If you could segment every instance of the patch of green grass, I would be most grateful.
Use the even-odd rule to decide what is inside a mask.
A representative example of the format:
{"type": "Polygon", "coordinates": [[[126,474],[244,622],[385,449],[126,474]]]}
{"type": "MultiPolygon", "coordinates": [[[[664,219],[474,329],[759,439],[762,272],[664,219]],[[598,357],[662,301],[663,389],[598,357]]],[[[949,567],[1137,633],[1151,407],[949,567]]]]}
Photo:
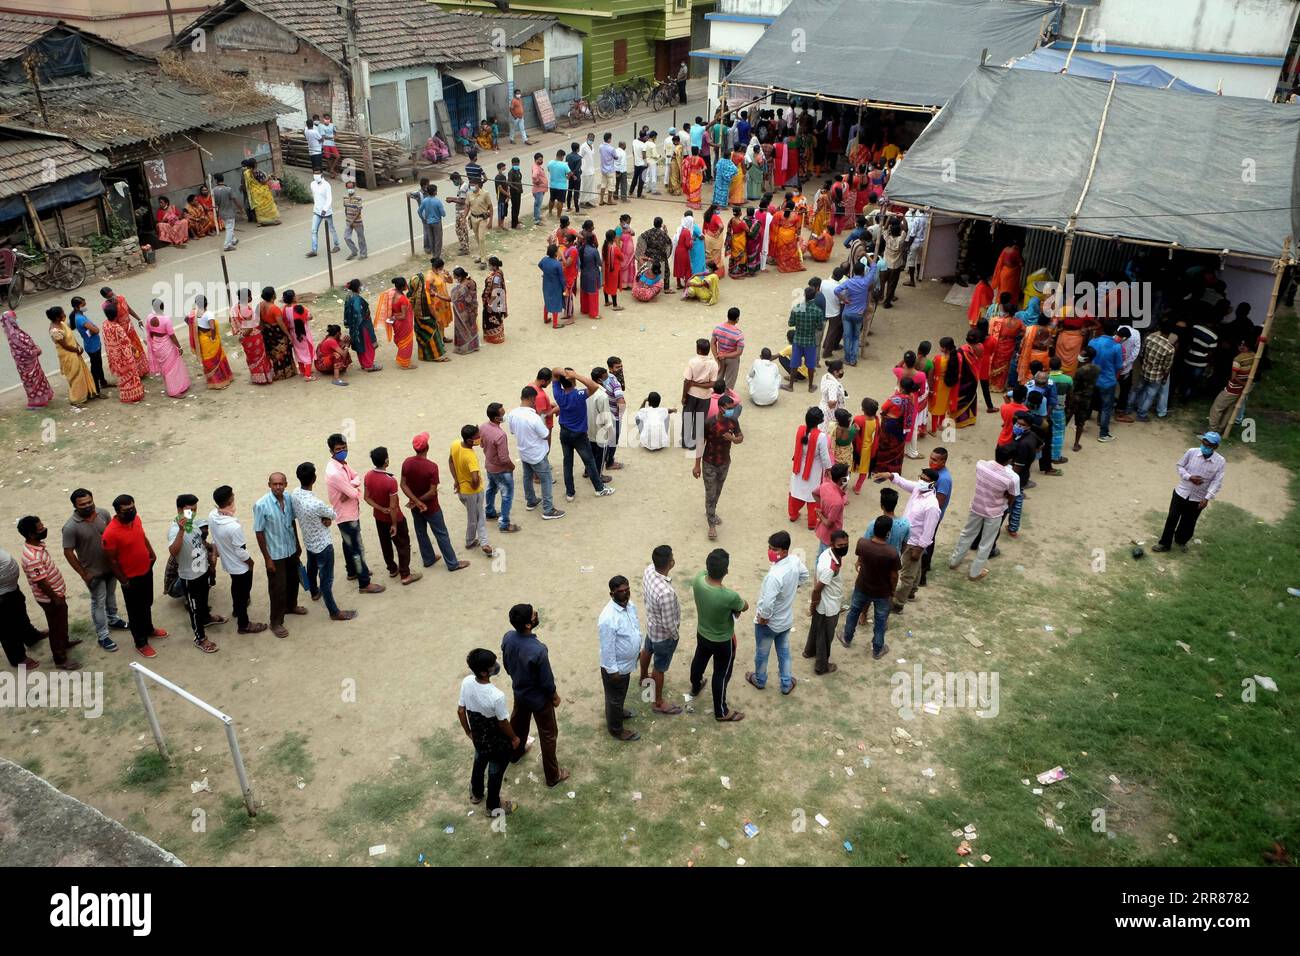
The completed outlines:
{"type": "Polygon", "coordinates": [[[165,791],[169,782],[176,774],[176,770],[155,749],[148,749],[138,753],[131,761],[122,774],[121,783],[125,786],[143,790],[153,795],[159,795],[165,791]]]}
{"type": "Polygon", "coordinates": [[[281,739],[269,749],[266,759],[293,778],[299,778],[310,783],[314,776],[314,760],[306,750],[307,736],[291,731],[285,733],[281,739]]]}
{"type": "Polygon", "coordinates": [[[34,775],[40,776],[44,776],[44,764],[40,757],[31,757],[18,761],[19,765],[34,775]]]}
{"type": "Polygon", "coordinates": [[[256,817],[249,816],[242,797],[237,795],[223,796],[220,808],[209,815],[207,834],[207,846],[216,853],[225,853],[256,836],[258,832],[278,824],[278,818],[269,810],[259,809],[256,817]],[[212,816],[216,817],[216,827],[212,825],[212,816]]]}

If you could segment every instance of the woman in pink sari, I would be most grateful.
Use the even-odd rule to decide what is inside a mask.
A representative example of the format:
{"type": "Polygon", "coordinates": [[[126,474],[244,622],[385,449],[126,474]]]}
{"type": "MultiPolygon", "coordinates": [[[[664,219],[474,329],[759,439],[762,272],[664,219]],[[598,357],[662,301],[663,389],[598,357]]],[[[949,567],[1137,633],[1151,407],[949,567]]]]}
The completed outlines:
{"type": "Polygon", "coordinates": [[[152,310],[146,321],[146,329],[151,373],[162,376],[167,396],[178,399],[189,390],[191,382],[173,326],[171,319],[163,313],[163,301],[155,298],[152,304],[152,310]]]}
{"type": "Polygon", "coordinates": [[[252,303],[252,291],[248,288],[240,288],[237,293],[237,302],[231,307],[230,321],[232,329],[239,338],[253,384],[271,384],[274,380],[274,371],[266,349],[261,329],[261,322],[252,303]]]}
{"type": "Polygon", "coordinates": [[[171,204],[167,197],[159,197],[158,208],[156,212],[156,224],[160,239],[172,245],[185,245],[189,238],[189,223],[185,216],[171,204]]]}
{"type": "Polygon", "coordinates": [[[310,331],[311,314],[304,306],[296,302],[296,296],[293,290],[284,290],[282,297],[284,315],[291,328],[291,345],[299,373],[308,381],[314,380],[313,372],[315,367],[315,343],[310,331]]]}
{"type": "Polygon", "coordinates": [[[637,279],[637,269],[635,233],[631,226],[631,216],[623,213],[620,217],[620,223],[615,232],[622,250],[622,265],[618,279],[619,288],[626,290],[632,290],[637,279]]]}
{"type": "Polygon", "coordinates": [[[0,316],[0,324],[4,329],[14,361],[27,397],[27,409],[44,409],[53,398],[53,389],[40,364],[41,350],[32,337],[17,325],[16,314],[11,310],[6,310],[0,316]]]}

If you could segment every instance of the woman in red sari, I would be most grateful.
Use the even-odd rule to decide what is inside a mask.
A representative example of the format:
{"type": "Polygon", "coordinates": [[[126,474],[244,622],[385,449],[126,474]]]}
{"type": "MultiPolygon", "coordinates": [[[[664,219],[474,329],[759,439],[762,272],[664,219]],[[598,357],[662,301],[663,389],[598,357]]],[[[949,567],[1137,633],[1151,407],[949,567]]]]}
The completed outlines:
{"type": "Polygon", "coordinates": [[[189,238],[189,225],[186,219],[170,202],[166,196],[161,196],[159,200],[155,216],[158,234],[161,240],[172,245],[182,246],[186,244],[189,238]]]}
{"type": "Polygon", "coordinates": [[[687,206],[693,209],[701,209],[701,194],[705,164],[704,159],[700,156],[698,147],[691,147],[691,153],[682,162],[682,177],[687,206]]]}
{"type": "Polygon", "coordinates": [[[230,321],[232,329],[239,338],[253,384],[269,384],[275,380],[272,367],[261,331],[261,324],[251,303],[251,289],[245,287],[238,290],[236,303],[231,308],[230,321]]]}
{"type": "Polygon", "coordinates": [[[110,370],[117,380],[117,391],[120,402],[128,404],[138,402],[145,396],[138,357],[131,334],[130,318],[125,314],[119,313],[119,302],[115,299],[108,299],[102,304],[107,319],[101,327],[105,356],[110,370]]]}
{"type": "Polygon", "coordinates": [[[876,472],[901,473],[902,464],[907,437],[912,431],[915,420],[915,402],[916,383],[911,377],[903,377],[893,395],[880,408],[880,424],[875,465],[876,472]]]}
{"type": "Polygon", "coordinates": [[[1015,357],[1015,345],[1025,325],[1010,310],[1014,306],[1008,305],[1003,307],[1003,312],[992,320],[989,327],[989,336],[984,346],[991,349],[989,383],[991,389],[1002,392],[1006,390],[1006,384],[1011,364],[1015,357]]]}
{"type": "Polygon", "coordinates": [[[678,290],[685,288],[686,280],[694,274],[691,262],[691,250],[696,242],[702,242],[702,233],[691,214],[688,210],[684,215],[673,245],[672,273],[675,278],[678,290]]]}
{"type": "Polygon", "coordinates": [[[617,299],[624,262],[624,256],[620,240],[612,228],[606,231],[601,251],[603,274],[603,301],[605,305],[610,305],[614,311],[622,311],[623,307],[619,305],[617,299]]]}
{"type": "Polygon", "coordinates": [[[0,324],[3,328],[27,399],[26,409],[36,410],[45,408],[53,398],[54,393],[48,378],[40,364],[41,349],[27,332],[18,326],[16,314],[10,309],[0,313],[0,324]]]}
{"type": "Polygon", "coordinates": [[[564,304],[564,325],[573,325],[574,300],[578,294],[577,287],[580,271],[580,255],[576,237],[560,246],[560,257],[564,272],[565,289],[564,304]]]}
{"type": "Polygon", "coordinates": [[[393,288],[381,294],[377,306],[377,319],[385,328],[387,340],[395,343],[397,352],[395,361],[398,367],[405,370],[414,368],[415,339],[414,332],[414,309],[407,294],[408,284],[404,277],[398,276],[391,280],[393,288]]]}
{"type": "Polygon", "coordinates": [[[995,294],[991,286],[985,278],[981,277],[973,291],[971,301],[968,307],[968,323],[973,328],[996,299],[995,294]]]}
{"type": "Polygon", "coordinates": [[[1019,303],[1024,295],[1021,280],[1021,275],[1024,264],[1021,254],[1019,240],[1015,240],[1003,249],[997,260],[991,283],[995,295],[999,300],[1003,292],[1011,294],[1014,303],[1019,303]]]}

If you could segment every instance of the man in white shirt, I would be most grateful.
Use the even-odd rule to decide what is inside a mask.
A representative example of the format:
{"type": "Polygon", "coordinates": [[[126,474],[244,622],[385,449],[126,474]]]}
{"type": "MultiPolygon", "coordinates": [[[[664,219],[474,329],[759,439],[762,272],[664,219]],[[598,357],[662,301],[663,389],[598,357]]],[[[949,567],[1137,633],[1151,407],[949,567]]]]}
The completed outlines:
{"type": "Polygon", "coordinates": [[[580,199],[581,204],[590,207],[595,207],[597,196],[597,175],[595,133],[588,133],[586,140],[581,145],[578,151],[581,162],[581,174],[580,199]]]}
{"type": "Polygon", "coordinates": [[[647,151],[646,134],[641,132],[632,144],[633,168],[633,177],[629,189],[637,198],[641,198],[645,180],[647,165],[647,151]]]}
{"type": "Polygon", "coordinates": [[[478,804],[484,799],[484,773],[487,778],[486,794],[488,814],[493,817],[513,812],[518,806],[511,801],[500,799],[501,786],[512,755],[521,745],[512,727],[504,693],[490,682],[492,677],[501,671],[495,653],[478,647],[468,653],[466,662],[472,672],[462,681],[457,712],[461,726],[474,745],[475,757],[471,775],[471,803],[478,804]]]}
{"type": "Polygon", "coordinates": [[[542,517],[549,520],[565,517],[566,512],[555,508],[553,502],[553,478],[548,456],[550,447],[547,427],[535,410],[535,404],[538,393],[534,386],[529,385],[522,388],[520,405],[506,415],[507,428],[515,437],[522,465],[522,480],[526,501],[526,511],[532,511],[538,506],[538,498],[534,485],[534,475],[540,481],[541,491],[542,517]]]}
{"type": "Polygon", "coordinates": [[[814,672],[818,676],[835,672],[838,666],[829,661],[831,645],[836,632],[842,607],[843,591],[842,566],[849,549],[849,534],[841,528],[830,533],[830,548],[821,553],[816,563],[811,602],[811,622],[803,654],[804,659],[815,659],[814,672]]]}
{"type": "Polygon", "coordinates": [[[218,651],[217,645],[206,638],[205,627],[226,623],[227,619],[210,613],[209,598],[210,545],[206,539],[207,520],[194,518],[198,500],[196,496],[182,493],[176,500],[178,514],[168,529],[169,556],[177,561],[177,572],[184,589],[184,596],[196,647],[208,654],[218,651]]]}
{"type": "Polygon", "coordinates": [[[647,450],[654,451],[668,447],[671,443],[669,418],[674,409],[661,407],[661,396],[656,392],[651,392],[643,405],[637,412],[634,418],[641,446],[647,450]]]}
{"type": "Polygon", "coordinates": [[[750,399],[755,405],[766,406],[775,404],[778,398],[783,377],[780,365],[774,360],[770,349],[763,348],[758,359],[752,365],[747,378],[750,399]]]}
{"type": "Polygon", "coordinates": [[[884,473],[874,476],[879,480],[886,479],[911,494],[903,516],[909,523],[909,536],[901,557],[902,563],[892,607],[893,613],[903,613],[905,602],[915,599],[917,587],[922,569],[922,561],[925,551],[932,544],[942,513],[940,504],[935,493],[935,484],[939,478],[937,471],[928,467],[921,471],[922,481],[910,481],[895,473],[884,473]]]}
{"type": "Polygon", "coordinates": [[[340,253],[339,237],[334,224],[332,205],[332,187],[323,177],[320,172],[315,172],[310,187],[313,198],[313,212],[311,242],[311,247],[307,257],[315,257],[318,253],[318,236],[322,220],[326,225],[332,253],[340,253]]]}
{"type": "Polygon", "coordinates": [[[332,621],[347,621],[356,617],[355,610],[340,610],[332,593],[335,554],[328,527],[337,517],[336,512],[311,492],[317,477],[315,465],[304,461],[295,471],[301,487],[290,493],[303,544],[307,552],[306,566],[298,565],[303,588],[309,591],[313,600],[323,600],[332,621]]]}
{"type": "Polygon", "coordinates": [[[627,153],[625,142],[620,141],[615,150],[614,164],[616,181],[616,191],[619,201],[626,202],[628,198],[627,153]]]}
{"type": "Polygon", "coordinates": [[[644,182],[651,195],[657,195],[661,192],[657,189],[658,177],[658,164],[661,157],[661,151],[657,137],[657,131],[652,130],[646,142],[645,156],[646,160],[646,168],[644,182]]]}
{"type": "Polygon", "coordinates": [[[324,135],[319,125],[319,116],[312,116],[305,125],[304,135],[311,167],[314,173],[321,173],[323,169],[323,155],[324,135]]]}
{"type": "Polygon", "coordinates": [[[248,611],[253,580],[254,558],[248,550],[244,532],[236,516],[234,492],[230,486],[222,485],[213,492],[214,508],[208,516],[209,537],[216,549],[221,566],[231,577],[232,614],[236,618],[239,634],[259,633],[267,629],[267,623],[250,622],[248,611]]]}
{"type": "Polygon", "coordinates": [[[824,314],[826,319],[826,329],[822,346],[822,356],[827,359],[832,352],[840,348],[843,334],[843,329],[841,317],[842,303],[835,293],[845,276],[843,268],[836,266],[830,279],[822,280],[819,289],[825,300],[824,314]]]}
{"type": "Polygon", "coordinates": [[[1168,552],[1175,540],[1183,552],[1188,551],[1188,542],[1192,539],[1199,516],[1217,496],[1225,474],[1226,460],[1217,452],[1222,439],[1218,432],[1210,431],[1198,436],[1201,441],[1200,448],[1187,449],[1177,465],[1180,480],[1173,493],[1165,525],[1159,542],[1151,548],[1153,552],[1168,552]]]}
{"type": "Polygon", "coordinates": [[[619,575],[609,580],[610,600],[598,618],[601,675],[604,692],[606,724],[610,735],[624,742],[639,740],[640,734],[624,727],[623,720],[635,717],[635,713],[625,708],[625,701],[630,682],[630,674],[638,664],[642,641],[640,623],[635,604],[630,599],[630,584],[626,577],[619,575]]]}
{"type": "Polygon", "coordinates": [[[789,644],[789,637],[794,618],[793,607],[797,587],[809,580],[808,570],[799,557],[789,554],[791,539],[787,531],[778,531],[770,536],[768,542],[768,557],[772,565],[764,578],[756,607],[755,624],[755,670],[746,674],[746,680],[760,691],[766,686],[768,657],[775,644],[777,654],[782,695],[789,695],[797,684],[792,672],[789,644]]]}

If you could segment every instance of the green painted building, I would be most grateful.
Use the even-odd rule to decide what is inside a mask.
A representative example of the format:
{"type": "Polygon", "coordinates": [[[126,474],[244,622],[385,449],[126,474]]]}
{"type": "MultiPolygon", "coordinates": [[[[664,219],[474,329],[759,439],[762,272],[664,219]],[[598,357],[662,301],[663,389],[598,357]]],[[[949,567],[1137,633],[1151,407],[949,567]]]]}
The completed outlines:
{"type": "MultiPolygon", "coordinates": [[[[703,16],[714,9],[715,0],[522,0],[518,2],[510,1],[510,12],[549,14],[584,34],[582,73],[584,94],[597,93],[610,84],[641,76],[662,79],[675,74],[682,63],[687,62],[693,75],[705,75],[708,66],[693,61],[689,54],[693,46],[707,46],[708,30],[703,16]]],[[[438,0],[439,6],[449,10],[460,8],[496,10],[496,5],[486,0],[438,0]]]]}

